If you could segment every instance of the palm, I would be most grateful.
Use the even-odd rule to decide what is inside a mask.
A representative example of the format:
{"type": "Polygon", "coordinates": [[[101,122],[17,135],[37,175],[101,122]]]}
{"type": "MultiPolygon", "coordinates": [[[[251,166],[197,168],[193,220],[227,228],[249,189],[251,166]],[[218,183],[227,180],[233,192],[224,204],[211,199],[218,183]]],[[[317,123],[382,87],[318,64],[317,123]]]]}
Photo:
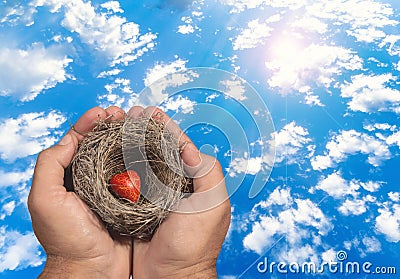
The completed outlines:
{"type": "MultiPolygon", "coordinates": [[[[78,142],[83,136],[71,130],[65,139],[70,139],[44,151],[39,155],[36,166],[31,189],[28,200],[28,204],[32,219],[32,224],[36,235],[43,246],[48,256],[46,266],[49,264],[48,272],[65,269],[72,273],[88,271],[93,277],[94,271],[98,274],[118,274],[120,278],[129,276],[131,263],[131,242],[129,238],[123,238],[113,239],[99,219],[78,196],[71,192],[67,192],[64,186],[64,170],[70,163],[75,152],[78,142]]],[[[80,131],[91,131],[95,120],[113,115],[120,110],[113,107],[106,110],[95,108],[89,111],[79,119],[75,127],[80,131]]]]}
{"type": "Polygon", "coordinates": [[[155,116],[163,122],[168,130],[174,134],[179,141],[179,146],[186,146],[181,152],[181,157],[185,165],[185,170],[187,174],[194,178],[194,194],[189,198],[184,200],[178,209],[184,212],[193,212],[191,213],[183,213],[171,212],[158,229],[150,242],[135,241],[133,249],[133,274],[135,278],[191,278],[206,270],[213,270],[205,276],[216,277],[215,264],[230,223],[230,207],[221,167],[215,158],[200,153],[198,149],[193,145],[187,135],[181,131],[178,125],[159,109],[151,107],[145,109],[133,107],[128,114],[135,118],[139,115],[155,116]]]}
{"type": "Polygon", "coordinates": [[[134,248],[134,257],[138,256],[141,261],[164,264],[167,263],[187,264],[189,265],[198,262],[206,255],[210,257],[216,257],[226,234],[227,227],[229,224],[229,220],[223,220],[223,212],[228,204],[225,203],[217,208],[202,213],[192,214],[171,213],[158,229],[150,242],[136,242],[134,248]]]}
{"type": "MultiPolygon", "coordinates": [[[[73,193],[67,192],[62,188],[56,187],[51,195],[54,197],[51,203],[47,204],[43,210],[43,214],[46,212],[55,212],[56,214],[49,215],[44,219],[39,222],[33,222],[35,231],[44,248],[48,254],[57,255],[62,255],[74,259],[89,259],[107,257],[110,251],[116,250],[115,253],[120,254],[119,250],[124,246],[130,246],[130,238],[120,238],[118,240],[113,240],[104,226],[94,213],[73,193]],[[51,234],[45,232],[52,232],[51,234]],[[75,236],[82,236],[78,238],[75,236]]],[[[128,251],[126,251],[126,257],[130,256],[128,251]]]]}
{"type": "MultiPolygon", "coordinates": [[[[139,278],[152,278],[151,272],[157,272],[156,276],[165,278],[169,276],[173,278],[184,270],[189,268],[200,271],[205,267],[215,264],[217,258],[228,229],[230,221],[230,208],[229,201],[225,200],[222,204],[209,210],[195,213],[181,213],[171,212],[167,218],[160,226],[150,242],[145,242],[135,241],[134,246],[134,255],[133,274],[139,278]]],[[[209,177],[205,179],[195,179],[195,188],[200,189],[204,181],[211,181],[209,177]]],[[[209,174],[218,180],[218,175],[214,171],[209,174]]],[[[189,197],[188,202],[193,202],[193,209],[197,205],[189,197]]],[[[226,188],[224,184],[219,186],[226,188]]]]}

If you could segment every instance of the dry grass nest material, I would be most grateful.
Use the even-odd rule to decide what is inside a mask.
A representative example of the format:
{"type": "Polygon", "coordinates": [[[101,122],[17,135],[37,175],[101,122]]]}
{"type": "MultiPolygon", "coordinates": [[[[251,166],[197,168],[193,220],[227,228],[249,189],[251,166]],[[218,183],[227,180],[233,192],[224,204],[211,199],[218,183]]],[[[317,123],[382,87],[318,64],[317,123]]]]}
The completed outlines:
{"type": "Polygon", "coordinates": [[[123,235],[128,235],[143,240],[150,240],[155,231],[168,214],[186,194],[193,192],[192,179],[185,177],[177,139],[165,128],[164,124],[156,122],[151,118],[141,118],[137,119],[128,118],[118,121],[99,121],[96,127],[88,133],[80,144],[71,165],[73,189],[103,221],[108,228],[123,235]],[[112,176],[132,168],[138,173],[141,179],[141,194],[136,203],[119,197],[113,193],[109,183],[112,176]]]}

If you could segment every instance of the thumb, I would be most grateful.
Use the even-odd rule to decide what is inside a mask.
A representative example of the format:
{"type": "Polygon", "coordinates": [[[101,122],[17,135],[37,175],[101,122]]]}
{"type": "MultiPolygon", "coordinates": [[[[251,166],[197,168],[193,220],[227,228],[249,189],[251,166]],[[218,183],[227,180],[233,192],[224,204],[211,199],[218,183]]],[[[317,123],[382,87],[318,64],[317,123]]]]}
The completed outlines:
{"type": "Polygon", "coordinates": [[[70,133],[67,133],[64,137],[58,144],[48,149],[41,152],[38,157],[34,172],[31,193],[32,196],[38,196],[42,198],[50,194],[55,187],[59,187],[64,185],[64,171],[71,162],[76,150],[78,139],[70,133]]]}
{"type": "Polygon", "coordinates": [[[199,178],[206,175],[213,167],[214,161],[206,155],[201,153],[194,144],[190,141],[185,141],[181,148],[181,152],[180,154],[183,162],[184,168],[186,175],[192,178],[199,178]]]}
{"type": "Polygon", "coordinates": [[[54,146],[56,150],[54,156],[55,154],[57,160],[64,169],[70,164],[74,155],[75,154],[77,145],[78,139],[77,139],[69,133],[67,133],[60,141],[57,145],[54,146]]]}

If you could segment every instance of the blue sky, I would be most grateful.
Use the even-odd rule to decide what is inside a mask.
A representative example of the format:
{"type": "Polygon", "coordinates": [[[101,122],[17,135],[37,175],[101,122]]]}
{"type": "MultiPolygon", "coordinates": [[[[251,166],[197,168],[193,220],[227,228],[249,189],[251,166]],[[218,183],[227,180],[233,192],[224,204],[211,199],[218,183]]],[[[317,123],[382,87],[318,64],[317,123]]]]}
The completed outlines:
{"type": "MultiPolygon", "coordinates": [[[[44,264],[45,256],[32,231],[26,203],[37,153],[55,143],[84,111],[94,106],[117,105],[127,109],[138,100],[139,92],[164,76],[195,67],[212,67],[237,75],[257,92],[261,99],[256,102],[250,90],[240,91],[236,86],[230,99],[211,90],[186,90],[160,104],[172,115],[176,114],[180,121],[195,121],[203,105],[214,105],[234,116],[247,136],[246,149],[242,146],[231,146],[236,130],[227,125],[228,117],[193,126],[188,131],[193,141],[218,157],[229,180],[244,179],[231,197],[232,223],[217,265],[220,278],[300,278],[299,275],[261,274],[256,265],[266,257],[270,261],[323,263],[337,260],[338,251],[346,251],[348,261],[370,262],[376,267],[394,266],[399,273],[400,209],[399,173],[400,159],[400,86],[399,82],[400,62],[400,6],[398,1],[358,0],[311,0],[117,1],[50,0],[12,1],[3,0],[0,5],[0,175],[0,270],[2,278],[24,278],[38,275],[44,264]],[[253,108],[265,104],[274,125],[258,134],[256,128],[264,124],[253,108]],[[249,199],[249,190],[256,177],[264,177],[265,185],[257,196],[249,199]],[[274,148],[276,152],[272,169],[270,155],[274,148]],[[248,112],[255,118],[252,124],[248,112]]],[[[326,272],[317,277],[328,278],[341,276],[326,272]]],[[[360,273],[359,278],[372,276],[360,273]]]]}

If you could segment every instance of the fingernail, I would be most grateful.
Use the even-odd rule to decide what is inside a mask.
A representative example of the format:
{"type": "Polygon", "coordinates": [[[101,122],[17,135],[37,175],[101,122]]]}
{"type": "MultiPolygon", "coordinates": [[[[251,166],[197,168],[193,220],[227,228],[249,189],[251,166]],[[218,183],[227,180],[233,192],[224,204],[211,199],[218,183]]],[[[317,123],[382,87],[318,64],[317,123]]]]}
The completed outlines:
{"type": "Polygon", "coordinates": [[[70,144],[72,142],[72,138],[70,134],[68,134],[64,136],[59,143],[59,145],[63,145],[62,146],[70,144]]]}

